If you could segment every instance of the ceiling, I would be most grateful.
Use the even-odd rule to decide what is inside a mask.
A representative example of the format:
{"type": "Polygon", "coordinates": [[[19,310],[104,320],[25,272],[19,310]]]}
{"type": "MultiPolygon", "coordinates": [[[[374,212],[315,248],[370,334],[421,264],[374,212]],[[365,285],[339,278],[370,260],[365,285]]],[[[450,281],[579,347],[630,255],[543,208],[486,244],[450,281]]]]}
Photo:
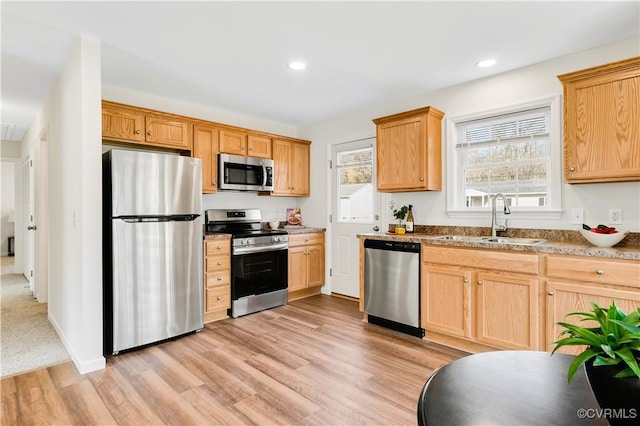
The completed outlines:
{"type": "Polygon", "coordinates": [[[12,2],[3,0],[0,5],[2,46],[1,68],[2,140],[21,140],[82,33],[101,40],[102,84],[125,87],[181,101],[298,126],[316,122],[365,105],[390,102],[622,40],[640,36],[640,1],[500,2],[471,1],[355,2],[248,2],[244,1],[150,2],[12,2]],[[307,70],[294,72],[285,65],[294,58],[308,62],[307,70]],[[499,62],[493,67],[479,70],[474,63],[491,56],[499,62]]]}

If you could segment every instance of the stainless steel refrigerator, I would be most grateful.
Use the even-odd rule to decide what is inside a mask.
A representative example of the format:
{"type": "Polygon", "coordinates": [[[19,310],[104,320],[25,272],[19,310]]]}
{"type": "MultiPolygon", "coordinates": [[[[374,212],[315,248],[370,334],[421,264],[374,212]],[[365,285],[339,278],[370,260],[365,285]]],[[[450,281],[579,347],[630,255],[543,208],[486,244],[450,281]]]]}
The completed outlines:
{"type": "Polygon", "coordinates": [[[118,149],[113,149],[103,154],[103,247],[104,327],[104,353],[115,355],[124,350],[134,348],[185,334],[203,328],[202,234],[203,230],[201,180],[201,163],[199,159],[174,155],[118,149]]]}

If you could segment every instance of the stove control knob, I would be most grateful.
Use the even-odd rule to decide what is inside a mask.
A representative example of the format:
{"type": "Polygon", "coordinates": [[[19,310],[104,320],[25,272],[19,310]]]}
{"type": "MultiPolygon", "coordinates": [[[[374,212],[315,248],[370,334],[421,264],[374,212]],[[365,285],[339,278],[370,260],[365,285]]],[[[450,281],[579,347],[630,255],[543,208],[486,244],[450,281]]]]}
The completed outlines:
{"type": "Polygon", "coordinates": [[[273,243],[274,242],[278,242],[280,241],[280,237],[275,236],[275,237],[272,238],[273,243]]]}
{"type": "Polygon", "coordinates": [[[247,240],[248,239],[243,239],[241,242],[241,244],[246,245],[248,243],[247,240]]]}

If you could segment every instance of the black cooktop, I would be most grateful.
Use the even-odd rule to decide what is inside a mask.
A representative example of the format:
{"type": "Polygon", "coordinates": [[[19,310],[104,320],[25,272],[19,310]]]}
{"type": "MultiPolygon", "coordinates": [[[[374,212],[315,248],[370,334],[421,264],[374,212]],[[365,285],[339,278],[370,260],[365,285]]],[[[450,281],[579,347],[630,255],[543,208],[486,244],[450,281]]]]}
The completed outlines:
{"type": "Polygon", "coordinates": [[[276,230],[266,229],[261,229],[259,224],[254,225],[249,227],[248,224],[226,224],[222,225],[218,224],[206,224],[205,235],[217,234],[222,233],[230,234],[235,238],[269,235],[286,235],[288,231],[280,229],[276,230]]]}

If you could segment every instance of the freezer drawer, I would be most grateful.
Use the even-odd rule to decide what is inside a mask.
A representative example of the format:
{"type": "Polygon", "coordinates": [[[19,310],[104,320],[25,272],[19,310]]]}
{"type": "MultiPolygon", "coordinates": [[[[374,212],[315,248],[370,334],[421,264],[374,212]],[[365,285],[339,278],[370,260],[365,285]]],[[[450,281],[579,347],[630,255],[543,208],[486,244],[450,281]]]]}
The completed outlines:
{"type": "Polygon", "coordinates": [[[187,333],[203,327],[202,228],[202,218],[191,221],[148,222],[131,223],[120,219],[112,220],[113,249],[111,298],[112,322],[104,327],[111,326],[112,348],[113,353],[187,333]]]}

